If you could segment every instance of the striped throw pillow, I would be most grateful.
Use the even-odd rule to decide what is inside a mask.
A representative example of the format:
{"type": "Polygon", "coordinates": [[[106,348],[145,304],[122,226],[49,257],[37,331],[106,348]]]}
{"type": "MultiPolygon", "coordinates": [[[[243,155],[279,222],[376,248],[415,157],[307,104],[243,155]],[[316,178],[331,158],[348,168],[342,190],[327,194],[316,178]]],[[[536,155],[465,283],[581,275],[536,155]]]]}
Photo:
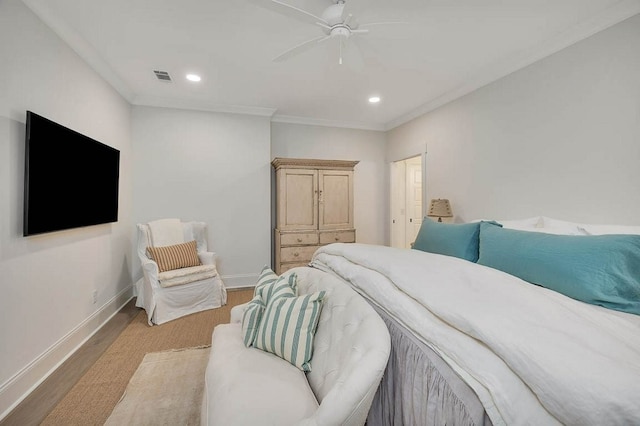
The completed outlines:
{"type": "Polygon", "coordinates": [[[274,300],[267,306],[262,318],[254,345],[257,348],[274,354],[288,361],[305,372],[312,371],[310,362],[313,352],[313,342],[325,295],[325,291],[321,291],[297,297],[281,297],[274,300]]]}
{"type": "Polygon", "coordinates": [[[279,277],[268,265],[265,265],[262,270],[259,277],[254,290],[254,296],[260,294],[262,288],[267,285],[275,282],[279,277]]]}
{"type": "Polygon", "coordinates": [[[247,348],[253,346],[258,330],[259,325],[264,312],[265,306],[260,295],[256,295],[246,306],[242,319],[242,330],[243,342],[247,348]]]}
{"type": "Polygon", "coordinates": [[[259,279],[253,296],[260,295],[265,306],[269,305],[274,300],[280,297],[293,297],[297,295],[297,275],[293,273],[286,276],[278,276],[273,273],[273,275],[271,275],[268,271],[260,275],[265,277],[264,281],[259,279]]]}
{"type": "Polygon", "coordinates": [[[151,247],[152,246],[147,247],[147,255],[158,264],[159,272],[161,272],[183,268],[202,265],[197,252],[196,240],[188,242],[169,246],[151,247]]]}

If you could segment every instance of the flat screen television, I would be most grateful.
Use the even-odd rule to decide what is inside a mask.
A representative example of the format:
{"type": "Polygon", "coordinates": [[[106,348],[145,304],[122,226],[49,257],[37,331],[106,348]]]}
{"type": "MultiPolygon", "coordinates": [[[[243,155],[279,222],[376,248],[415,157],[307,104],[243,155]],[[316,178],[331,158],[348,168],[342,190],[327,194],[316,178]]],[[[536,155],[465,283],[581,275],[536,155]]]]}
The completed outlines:
{"type": "Polygon", "coordinates": [[[116,222],[118,217],[119,169],[120,151],[54,122],[28,110],[26,116],[24,202],[23,236],[26,236],[100,224],[116,222]]]}

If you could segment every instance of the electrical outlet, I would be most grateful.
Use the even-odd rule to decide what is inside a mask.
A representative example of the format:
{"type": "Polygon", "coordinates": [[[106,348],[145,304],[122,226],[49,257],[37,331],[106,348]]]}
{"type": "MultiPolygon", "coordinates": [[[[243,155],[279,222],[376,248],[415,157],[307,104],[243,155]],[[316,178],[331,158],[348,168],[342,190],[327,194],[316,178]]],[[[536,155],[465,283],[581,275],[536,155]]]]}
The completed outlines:
{"type": "Polygon", "coordinates": [[[92,294],[93,302],[93,304],[96,304],[97,303],[98,295],[98,291],[96,290],[94,290],[92,294]]]}

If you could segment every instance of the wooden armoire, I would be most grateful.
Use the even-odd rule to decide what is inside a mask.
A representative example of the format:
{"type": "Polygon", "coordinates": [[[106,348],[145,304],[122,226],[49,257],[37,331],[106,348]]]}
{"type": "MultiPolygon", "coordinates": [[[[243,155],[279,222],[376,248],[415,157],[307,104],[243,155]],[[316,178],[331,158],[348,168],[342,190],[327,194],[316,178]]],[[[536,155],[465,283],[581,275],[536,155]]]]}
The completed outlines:
{"type": "Polygon", "coordinates": [[[275,158],[272,162],[276,177],[276,227],[274,232],[275,272],[280,274],[294,267],[307,265],[316,249],[323,245],[337,242],[352,243],[356,241],[356,234],[353,221],[353,184],[354,168],[358,161],[281,158],[275,158]]]}

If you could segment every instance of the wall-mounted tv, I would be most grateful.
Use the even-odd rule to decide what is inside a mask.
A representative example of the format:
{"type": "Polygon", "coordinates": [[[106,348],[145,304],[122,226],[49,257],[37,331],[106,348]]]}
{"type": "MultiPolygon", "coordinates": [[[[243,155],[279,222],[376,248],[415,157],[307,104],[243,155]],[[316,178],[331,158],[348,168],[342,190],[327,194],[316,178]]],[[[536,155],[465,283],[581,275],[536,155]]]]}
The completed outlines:
{"type": "Polygon", "coordinates": [[[26,236],[118,221],[119,170],[120,151],[54,122],[28,110],[26,116],[24,203],[23,235],[26,236]]]}

